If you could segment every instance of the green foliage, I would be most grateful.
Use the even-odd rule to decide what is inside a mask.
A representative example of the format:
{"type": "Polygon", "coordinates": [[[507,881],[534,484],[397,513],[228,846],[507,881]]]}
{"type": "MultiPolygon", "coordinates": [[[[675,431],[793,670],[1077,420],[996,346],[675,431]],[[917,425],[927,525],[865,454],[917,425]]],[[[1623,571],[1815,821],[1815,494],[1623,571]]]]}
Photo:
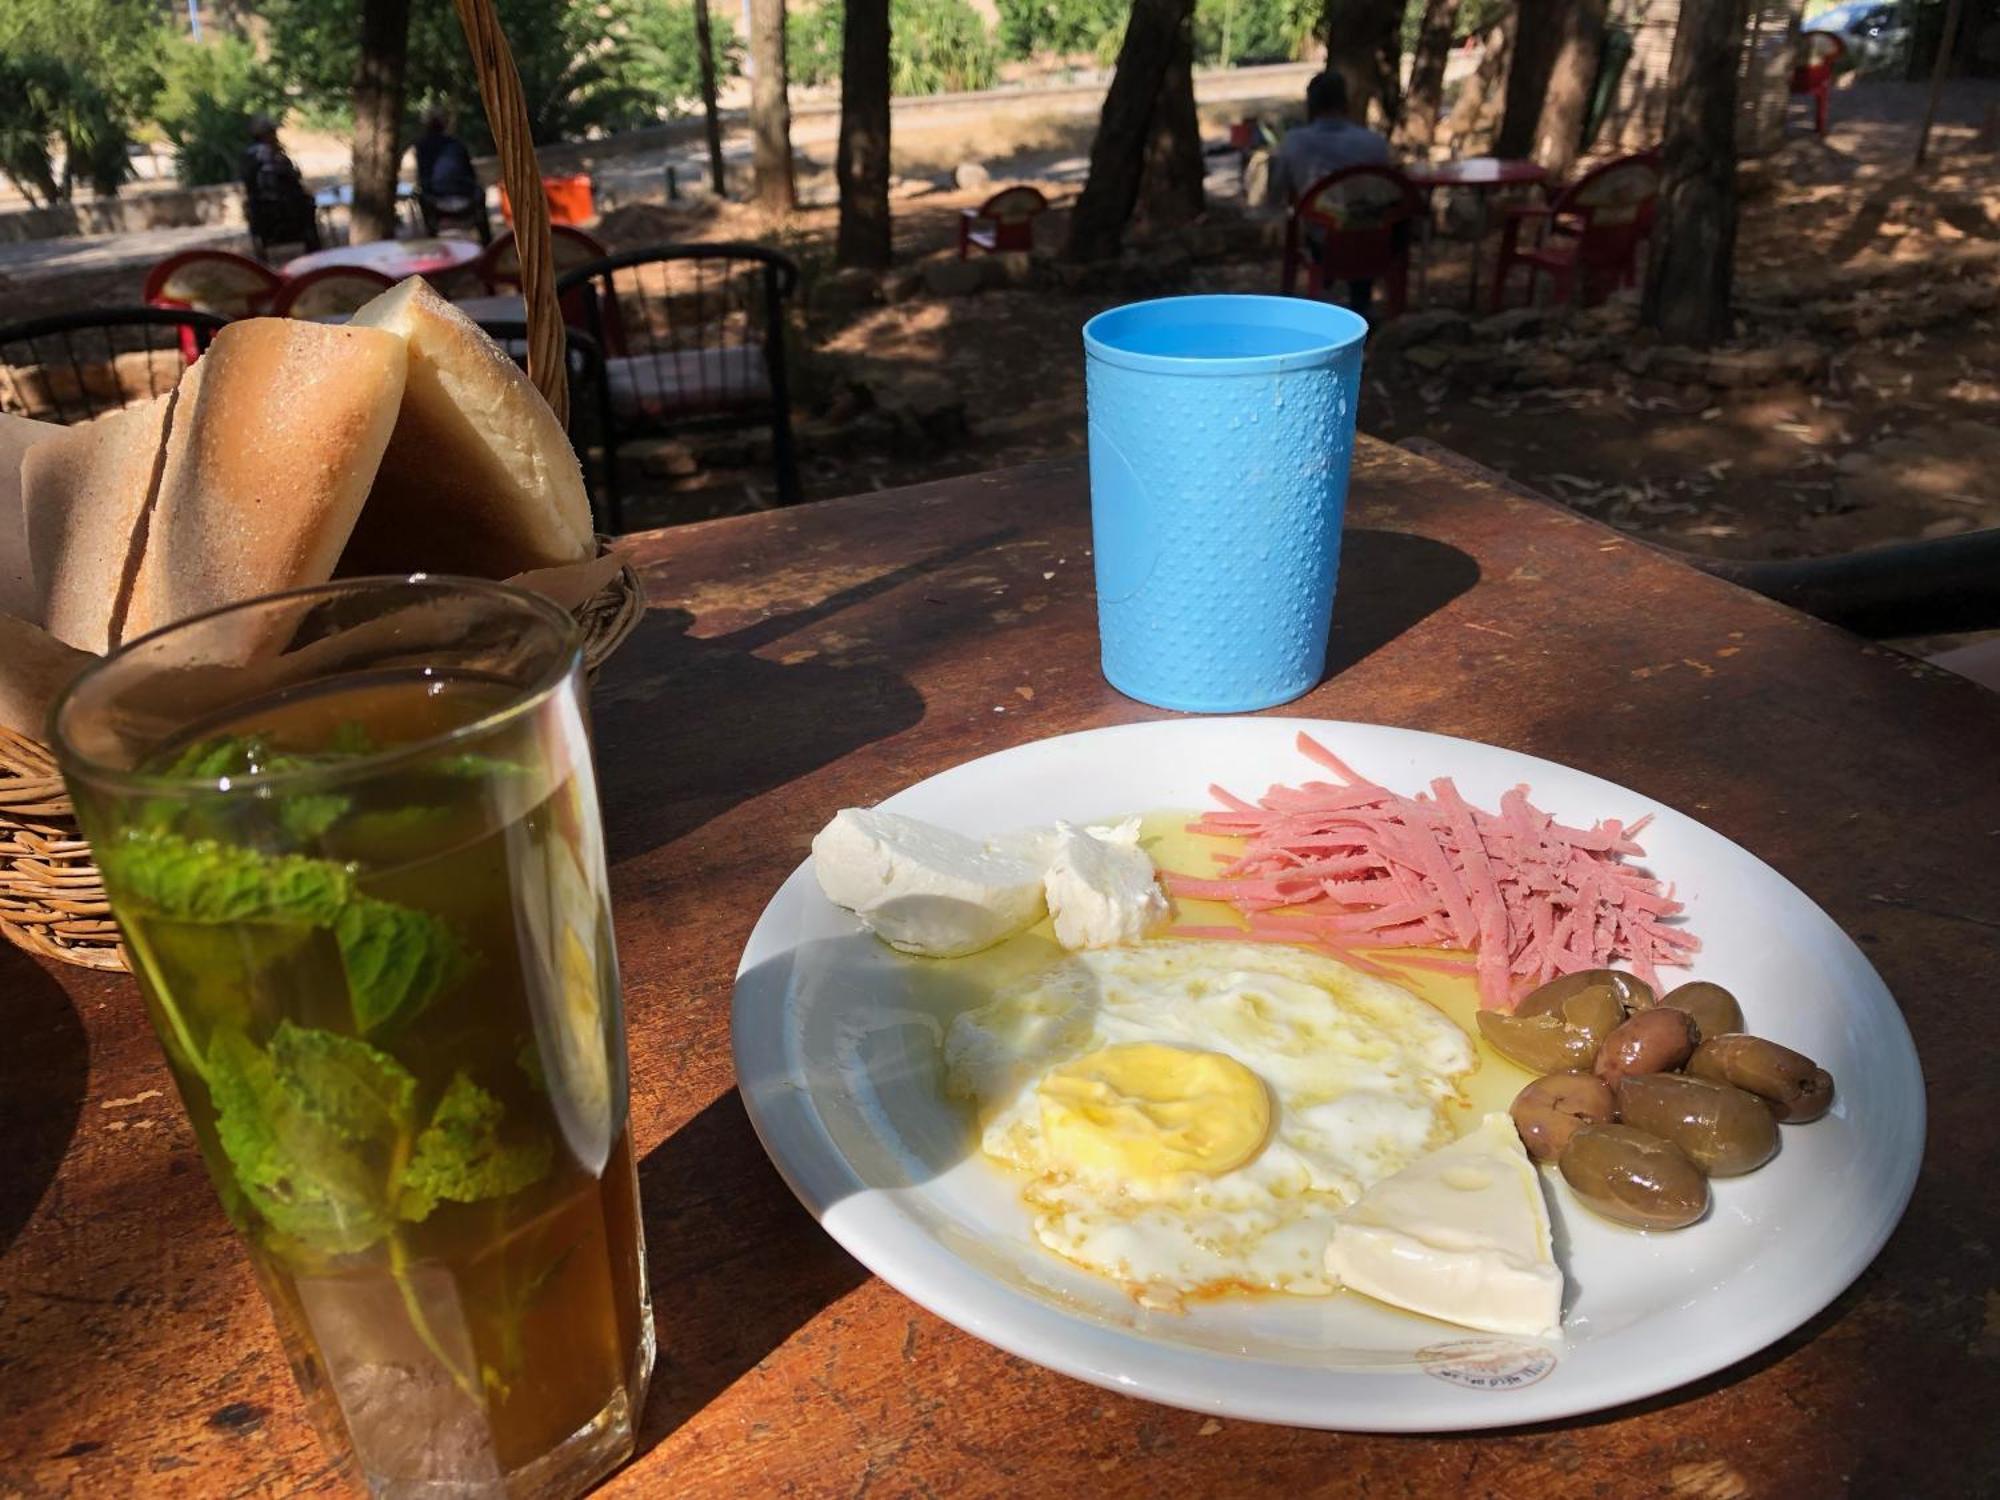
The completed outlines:
{"type": "Polygon", "coordinates": [[[1195,15],[1195,56],[1204,65],[1239,65],[1291,61],[1300,56],[1323,19],[1323,6],[1316,0],[1197,0],[1195,15]]]}
{"type": "Polygon", "coordinates": [[[121,0],[0,0],[0,133],[0,168],[31,201],[49,203],[68,198],[78,180],[103,193],[114,192],[129,174],[128,148],[137,123],[145,118],[159,84],[158,54],[164,33],[152,8],[121,0]]]}
{"type": "MultiPolygon", "coordinates": [[[[891,93],[900,97],[989,88],[997,75],[999,52],[978,13],[964,0],[890,0],[891,93]]],[[[840,80],[844,7],[839,0],[821,0],[820,4],[788,11],[786,25],[787,69],[790,82],[807,87],[840,80]]]]}
{"type": "Polygon", "coordinates": [[[174,150],[176,175],[188,187],[236,180],[251,117],[260,113],[280,117],[285,109],[285,91],[275,71],[259,61],[252,47],[240,38],[226,37],[205,45],[176,39],[165,50],[162,87],[155,105],[155,119],[174,150]]]}
{"type": "MultiPolygon", "coordinates": [[[[629,10],[630,82],[653,109],[670,118],[698,110],[701,100],[697,40],[693,4],[688,0],[651,0],[629,10]]],[[[744,48],[725,15],[711,18],[710,35],[714,74],[719,82],[740,74],[744,48]]]]}
{"type": "Polygon", "coordinates": [[[1000,47],[1004,56],[1018,60],[1040,55],[1068,56],[1087,53],[1104,62],[1116,56],[1130,13],[1130,0],[998,0],[1000,47]]]}
{"type": "MultiPolygon", "coordinates": [[[[659,117],[634,73],[633,17],[663,0],[622,0],[600,5],[571,4],[568,0],[495,0],[495,9],[520,73],[534,140],[539,144],[580,138],[659,117]]],[[[268,23],[273,61],[307,106],[321,113],[340,111],[348,102],[358,61],[359,0],[267,0],[258,9],[268,23]]],[[[458,134],[477,152],[491,146],[468,49],[451,0],[412,0],[406,90],[412,116],[424,105],[441,105],[456,118],[458,134]]]]}

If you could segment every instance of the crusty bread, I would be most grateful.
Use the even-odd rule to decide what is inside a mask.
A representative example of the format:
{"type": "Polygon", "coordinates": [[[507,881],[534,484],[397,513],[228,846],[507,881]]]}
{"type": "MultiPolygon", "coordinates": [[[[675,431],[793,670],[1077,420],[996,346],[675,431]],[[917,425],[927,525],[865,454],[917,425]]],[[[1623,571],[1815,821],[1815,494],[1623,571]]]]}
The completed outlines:
{"type": "Polygon", "coordinates": [[[64,427],[0,412],[0,613],[37,622],[42,618],[26,533],[26,511],[22,473],[24,456],[30,447],[62,435],[64,427]]]}
{"type": "Polygon", "coordinates": [[[579,463],[562,426],[528,378],[478,326],[421,280],[414,277],[379,295],[355,314],[351,326],[388,330],[409,341],[409,374],[400,415],[371,497],[339,568],[346,575],[424,570],[498,578],[586,559],[594,552],[594,529],[579,463]]]}
{"type": "Polygon", "coordinates": [[[103,654],[115,644],[138,564],[175,398],[172,391],[70,428],[30,449],[22,461],[24,522],[42,624],[56,638],[82,650],[103,654]]]}
{"type": "Polygon", "coordinates": [[[407,363],[404,340],[374,328],[328,326],[302,320],[259,318],[229,324],[183,378],[137,574],[119,640],[128,640],[189,615],[273,591],[330,579],[375,480],[403,396],[407,363]]]}

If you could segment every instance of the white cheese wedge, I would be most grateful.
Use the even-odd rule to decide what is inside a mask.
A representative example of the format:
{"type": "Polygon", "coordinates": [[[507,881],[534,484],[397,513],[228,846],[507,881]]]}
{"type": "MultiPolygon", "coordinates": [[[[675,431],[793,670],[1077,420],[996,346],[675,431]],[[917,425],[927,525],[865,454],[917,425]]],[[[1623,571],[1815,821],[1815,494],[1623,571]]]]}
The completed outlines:
{"type": "Polygon", "coordinates": [[[957,957],[984,949],[1037,922],[1044,912],[1043,864],[903,815],[872,809],[843,809],[817,834],[812,845],[815,876],[828,899],[854,913],[877,936],[899,950],[930,957],[957,957]]]}
{"type": "Polygon", "coordinates": [[[1168,902],[1157,881],[1154,863],[1139,845],[1140,821],[1132,819],[1114,826],[1082,829],[1058,822],[1043,884],[1057,940],[1067,949],[1103,948],[1141,941],[1148,929],[1167,915],[1168,902]]]}
{"type": "Polygon", "coordinates": [[[1466,1137],[1427,1155],[1373,1186],[1339,1219],[1327,1251],[1327,1271],[1338,1283],[1395,1306],[1482,1331],[1533,1336],[1554,1333],[1559,1326],[1563,1279],[1553,1257],[1548,1213],[1540,1181],[1508,1114],[1492,1112],[1466,1137]]]}

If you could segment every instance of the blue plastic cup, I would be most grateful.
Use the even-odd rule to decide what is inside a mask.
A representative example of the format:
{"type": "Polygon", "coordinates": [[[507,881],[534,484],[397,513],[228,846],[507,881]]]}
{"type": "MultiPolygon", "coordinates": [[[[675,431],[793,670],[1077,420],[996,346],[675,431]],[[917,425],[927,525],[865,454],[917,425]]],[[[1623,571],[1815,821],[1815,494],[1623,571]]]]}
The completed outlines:
{"type": "Polygon", "coordinates": [[[1301,298],[1203,294],[1130,304],[1095,316],[1085,326],[1090,480],[1103,674],[1120,693],[1151,705],[1193,712],[1245,712],[1288,702],[1316,686],[1325,664],[1358,400],[1365,321],[1347,309],[1301,298]]]}

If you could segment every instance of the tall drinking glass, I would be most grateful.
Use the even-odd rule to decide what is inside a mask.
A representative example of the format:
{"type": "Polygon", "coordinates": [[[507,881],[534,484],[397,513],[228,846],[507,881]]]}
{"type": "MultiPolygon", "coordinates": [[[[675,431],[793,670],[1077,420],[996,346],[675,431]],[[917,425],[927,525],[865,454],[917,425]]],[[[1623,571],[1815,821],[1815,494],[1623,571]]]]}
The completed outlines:
{"type": "Polygon", "coordinates": [[[54,741],[142,991],[214,1183],[247,1248],[309,1407],[329,1448],[375,1496],[572,1496],[629,1456],[655,1353],[626,1096],[627,1056],[576,629],[550,602],[494,583],[422,577],[331,583],[216,611],[142,638],[84,673],[55,708],[54,741]]]}

